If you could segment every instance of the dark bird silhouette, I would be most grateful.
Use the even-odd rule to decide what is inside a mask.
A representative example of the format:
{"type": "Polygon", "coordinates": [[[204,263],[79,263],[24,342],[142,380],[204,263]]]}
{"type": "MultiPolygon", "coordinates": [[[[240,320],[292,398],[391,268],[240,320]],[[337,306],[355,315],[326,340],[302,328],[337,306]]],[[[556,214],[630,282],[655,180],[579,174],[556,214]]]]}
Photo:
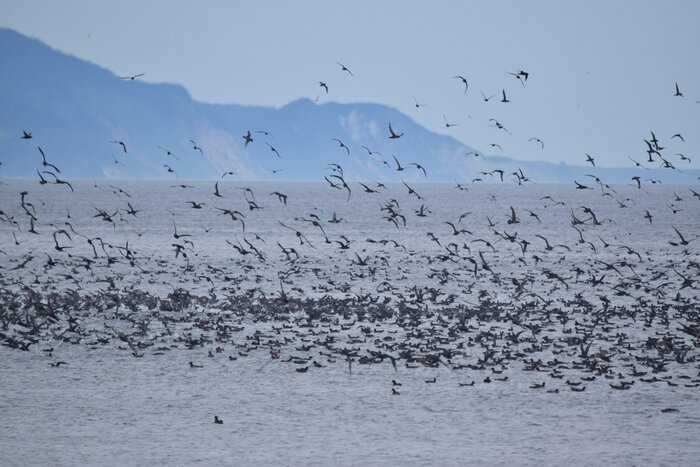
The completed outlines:
{"type": "Polygon", "coordinates": [[[215,190],[214,195],[217,197],[223,197],[219,192],[218,184],[218,180],[215,184],[215,190]]]}
{"type": "Polygon", "coordinates": [[[511,215],[507,222],[509,224],[513,224],[518,223],[520,222],[516,215],[514,208],[511,205],[510,207],[511,215]]]}
{"type": "Polygon", "coordinates": [[[203,154],[202,148],[197,145],[197,144],[194,140],[190,139],[189,142],[191,142],[193,146],[193,150],[197,150],[198,151],[202,154],[203,154]]]}
{"type": "Polygon", "coordinates": [[[488,97],[482,92],[480,91],[481,94],[485,102],[488,102],[491,98],[495,97],[495,94],[488,97]]]}
{"type": "Polygon", "coordinates": [[[405,133],[396,134],[392,128],[391,123],[389,123],[389,129],[391,136],[390,135],[389,139],[397,139],[401,137],[405,133]]]}
{"type": "Polygon", "coordinates": [[[45,167],[52,167],[56,172],[60,173],[60,170],[54,165],[47,162],[46,159],[44,152],[41,148],[41,147],[38,146],[38,149],[42,156],[43,162],[42,160],[42,165],[45,167]]]}
{"type": "Polygon", "coordinates": [[[361,182],[358,182],[363,188],[366,193],[371,193],[369,194],[375,193],[379,194],[380,192],[369,187],[361,182]]]}
{"type": "Polygon", "coordinates": [[[251,136],[251,132],[248,130],[246,135],[245,135],[242,137],[245,141],[244,147],[247,147],[249,143],[254,141],[252,137],[251,136]]]}
{"type": "Polygon", "coordinates": [[[31,139],[32,137],[32,136],[31,132],[26,132],[28,131],[23,130],[23,137],[22,135],[21,139],[31,139]]]}
{"type": "Polygon", "coordinates": [[[270,149],[270,150],[276,154],[278,158],[282,158],[281,157],[279,153],[273,146],[266,142],[265,143],[270,149]]]}
{"type": "Polygon", "coordinates": [[[334,138],[331,140],[338,142],[340,146],[340,147],[345,149],[348,155],[350,154],[349,148],[339,139],[338,138],[334,138]]]}
{"type": "Polygon", "coordinates": [[[109,141],[112,143],[121,145],[124,153],[127,153],[127,149],[125,143],[122,141],[109,141]]]}
{"type": "Polygon", "coordinates": [[[684,142],[684,140],[683,136],[679,133],[672,135],[670,139],[677,138],[684,142]]]}
{"type": "Polygon", "coordinates": [[[670,242],[668,243],[674,246],[682,245],[683,246],[687,246],[690,242],[685,239],[675,226],[671,226],[676,233],[680,239],[680,241],[678,242],[670,242]]]}
{"type": "Polygon", "coordinates": [[[367,151],[369,156],[375,155],[373,154],[381,155],[381,153],[376,151],[372,151],[371,149],[366,146],[360,146],[363,148],[367,151]]]}
{"type": "Polygon", "coordinates": [[[318,82],[319,86],[324,88],[326,93],[328,94],[329,91],[328,88],[327,84],[323,82],[318,82]]]}
{"type": "Polygon", "coordinates": [[[683,94],[680,92],[679,87],[677,81],[675,84],[675,92],[674,96],[683,97],[683,94]]]}
{"type": "Polygon", "coordinates": [[[458,126],[458,124],[448,123],[448,122],[444,114],[442,115],[445,122],[445,126],[448,128],[452,127],[453,126],[458,126]]]}
{"type": "Polygon", "coordinates": [[[415,195],[418,199],[422,199],[422,197],[411,187],[402,179],[401,180],[404,185],[408,190],[408,194],[411,195],[411,194],[415,195]]]}
{"type": "Polygon", "coordinates": [[[465,85],[465,89],[464,91],[465,95],[468,89],[468,84],[467,79],[460,75],[458,75],[453,77],[453,78],[460,79],[463,83],[465,85]]]}
{"type": "Polygon", "coordinates": [[[53,176],[55,178],[54,183],[55,184],[62,184],[66,185],[70,188],[73,193],[74,191],[73,186],[68,182],[64,180],[59,179],[55,174],[49,171],[43,171],[43,173],[53,176]]]}
{"type": "Polygon", "coordinates": [[[299,240],[300,241],[300,245],[304,245],[304,240],[310,247],[315,248],[307,238],[299,231],[293,228],[286,225],[280,221],[278,219],[278,223],[283,227],[286,228],[295,232],[295,234],[299,240]]]}
{"type": "Polygon", "coordinates": [[[120,79],[125,80],[135,80],[135,79],[145,75],[145,73],[141,73],[136,75],[126,76],[120,77],[120,79]]]}
{"type": "Polygon", "coordinates": [[[173,220],[174,232],[173,237],[177,240],[181,238],[188,237],[193,237],[193,235],[191,234],[178,234],[176,224],[174,220],[173,218],[173,220]]]}
{"type": "Polygon", "coordinates": [[[418,108],[424,106],[426,105],[424,104],[419,104],[419,103],[415,97],[416,96],[412,96],[414,100],[415,107],[418,108]]]}
{"type": "Polygon", "coordinates": [[[336,64],[337,64],[341,67],[341,71],[345,71],[351,75],[352,76],[354,76],[354,74],[344,65],[337,61],[336,60],[336,64]]]}
{"type": "Polygon", "coordinates": [[[542,140],[538,138],[534,137],[532,138],[530,138],[529,141],[535,141],[541,144],[541,149],[544,149],[544,144],[542,140]]]}
{"type": "Polygon", "coordinates": [[[592,166],[595,166],[595,160],[590,155],[586,153],[586,161],[592,164],[592,166]]]}
{"type": "Polygon", "coordinates": [[[48,183],[37,169],[37,173],[40,178],[39,184],[43,185],[47,183],[48,183]]]}
{"type": "Polygon", "coordinates": [[[510,72],[506,72],[509,74],[513,76],[520,81],[522,86],[525,87],[524,81],[526,81],[529,75],[529,73],[522,71],[520,71],[516,73],[510,72]]]}
{"type": "Polygon", "coordinates": [[[267,196],[273,196],[273,195],[277,196],[280,202],[285,205],[287,204],[287,195],[284,194],[276,191],[271,193],[267,196]]]}
{"type": "Polygon", "coordinates": [[[502,98],[501,102],[504,103],[506,103],[511,102],[507,99],[505,91],[503,88],[502,93],[502,98]]]}
{"type": "Polygon", "coordinates": [[[215,415],[214,419],[214,423],[217,424],[223,424],[223,421],[222,420],[218,418],[219,417],[215,415]]]}
{"type": "Polygon", "coordinates": [[[404,169],[400,164],[397,158],[393,155],[392,156],[397,166],[396,170],[399,171],[403,171],[404,169]]]}
{"type": "Polygon", "coordinates": [[[414,166],[419,170],[421,170],[424,174],[425,177],[427,177],[427,174],[425,168],[421,165],[417,163],[413,162],[408,165],[412,165],[414,166]]]}
{"type": "Polygon", "coordinates": [[[177,156],[169,150],[159,145],[157,145],[158,148],[166,152],[166,155],[174,157],[176,160],[180,160],[178,156],[177,156]]]}

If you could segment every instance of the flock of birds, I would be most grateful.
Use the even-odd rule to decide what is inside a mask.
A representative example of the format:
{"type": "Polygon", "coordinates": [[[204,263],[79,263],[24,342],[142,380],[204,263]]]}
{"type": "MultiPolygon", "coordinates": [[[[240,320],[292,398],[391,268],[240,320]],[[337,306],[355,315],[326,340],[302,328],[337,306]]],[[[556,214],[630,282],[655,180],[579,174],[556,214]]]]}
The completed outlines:
{"type": "MultiPolygon", "coordinates": [[[[464,374],[462,387],[506,381],[520,371],[531,373],[531,390],[581,392],[593,384],[626,391],[641,383],[694,388],[700,385],[700,320],[698,235],[657,219],[699,219],[700,193],[691,187],[679,188],[661,202],[669,211],[651,212],[668,193],[654,190],[661,181],[635,176],[629,186],[613,186],[595,175],[595,159],[586,153],[590,180],[552,194],[541,191],[522,170],[515,171],[510,198],[484,185],[433,186],[428,184],[350,182],[341,163],[328,163],[326,180],[311,186],[244,184],[224,178],[234,171],[224,172],[219,180],[150,187],[147,183],[69,182],[39,146],[41,161],[37,172],[42,189],[30,189],[25,181],[2,183],[0,266],[0,344],[19,350],[39,349],[52,359],[55,346],[66,343],[125,348],[136,357],[162,354],[174,349],[201,349],[210,358],[239,359],[257,352],[290,364],[302,374],[338,362],[351,373],[360,365],[387,365],[387,386],[395,396],[401,393],[400,373],[417,368],[442,368],[464,374]],[[617,229],[642,223],[659,237],[643,238],[617,229]],[[22,185],[15,203],[7,189],[22,185]],[[612,212],[625,213],[619,223],[612,212]]],[[[651,131],[644,162],[632,161],[644,171],[648,163],[675,170],[664,143],[651,131]]],[[[398,173],[413,169],[429,179],[423,164],[393,158],[385,164],[398,173]]],[[[387,139],[396,140],[405,134],[387,122],[387,139]]],[[[497,168],[479,175],[504,180],[505,170],[497,168]]],[[[510,74],[524,87],[530,75],[522,70],[510,74]]],[[[245,147],[254,142],[255,131],[242,135],[245,147]]],[[[158,144],[168,158],[182,157],[158,144]]],[[[458,74],[465,93],[469,91],[468,79],[458,74]]],[[[112,140],[125,154],[128,150],[125,142],[112,140]]],[[[69,367],[71,362],[55,361],[51,367],[69,367]]],[[[337,137],[339,148],[349,154],[349,147],[337,137]]],[[[194,372],[204,363],[191,361],[189,366],[194,372]]],[[[190,139],[195,153],[206,150],[190,139]]],[[[31,132],[23,131],[22,139],[33,140],[31,132]]],[[[283,157],[266,141],[275,158],[283,157]]],[[[510,102],[503,88],[501,102],[510,102]]],[[[328,94],[327,82],[317,83],[328,94]]],[[[436,383],[440,374],[424,382],[436,383]]]]}

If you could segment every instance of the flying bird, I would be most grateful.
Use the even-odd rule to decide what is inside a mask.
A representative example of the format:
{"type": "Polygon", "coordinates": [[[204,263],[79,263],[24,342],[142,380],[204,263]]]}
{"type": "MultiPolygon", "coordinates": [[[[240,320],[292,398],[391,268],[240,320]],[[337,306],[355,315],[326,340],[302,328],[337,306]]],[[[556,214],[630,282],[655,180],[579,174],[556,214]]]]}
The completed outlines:
{"type": "Polygon", "coordinates": [[[680,91],[677,82],[675,84],[675,92],[674,96],[683,97],[683,95],[680,91]]]}
{"type": "Polygon", "coordinates": [[[529,75],[530,74],[526,72],[521,70],[516,73],[510,72],[506,72],[509,74],[513,76],[520,81],[522,86],[525,87],[524,81],[527,81],[527,79],[529,75]]]}
{"type": "Polygon", "coordinates": [[[189,142],[191,142],[193,145],[193,150],[197,150],[201,153],[203,153],[202,149],[197,144],[194,140],[190,139],[189,142]]]}
{"type": "Polygon", "coordinates": [[[326,83],[322,82],[318,81],[319,86],[324,88],[326,93],[328,94],[329,90],[328,91],[328,87],[326,83]]]}
{"type": "Polygon", "coordinates": [[[32,136],[31,132],[26,132],[28,131],[23,130],[23,137],[22,135],[21,139],[31,139],[32,137],[32,136]]]}
{"type": "Polygon", "coordinates": [[[506,90],[502,89],[502,96],[503,96],[501,101],[502,103],[506,103],[511,102],[507,99],[505,91],[506,90]]]}
{"type": "Polygon", "coordinates": [[[448,122],[444,114],[442,115],[445,122],[446,127],[449,128],[453,126],[458,126],[458,124],[454,124],[448,123],[448,122]]]}
{"type": "Polygon", "coordinates": [[[42,165],[45,167],[52,167],[56,172],[60,173],[60,170],[54,165],[47,162],[46,159],[45,155],[42,149],[38,145],[38,149],[42,156],[43,160],[42,165]]]}
{"type": "Polygon", "coordinates": [[[424,104],[419,104],[416,98],[414,97],[416,96],[412,96],[414,100],[415,106],[417,108],[424,106],[426,105],[424,104]]]}
{"type": "Polygon", "coordinates": [[[254,141],[252,137],[251,136],[251,132],[248,130],[246,135],[245,135],[241,137],[245,140],[245,144],[244,147],[248,147],[247,146],[249,143],[254,141]]]}
{"type": "Polygon", "coordinates": [[[275,153],[278,157],[278,158],[282,158],[281,157],[279,153],[273,146],[266,142],[265,143],[269,148],[270,146],[270,150],[275,153]]]}
{"type": "Polygon", "coordinates": [[[534,137],[532,138],[530,138],[529,141],[535,141],[539,143],[540,143],[542,151],[544,149],[544,145],[543,141],[538,138],[534,137]]]}
{"type": "Polygon", "coordinates": [[[468,89],[468,84],[467,80],[463,76],[459,75],[452,77],[458,79],[459,79],[464,83],[465,87],[464,93],[466,94],[466,93],[468,89]]]}
{"type": "Polygon", "coordinates": [[[392,135],[388,138],[391,139],[397,139],[401,137],[405,133],[396,134],[392,128],[391,123],[389,123],[389,130],[391,134],[392,135]]]}
{"type": "Polygon", "coordinates": [[[112,143],[121,145],[124,152],[125,153],[127,153],[127,149],[125,143],[122,141],[118,141],[118,140],[116,141],[109,141],[112,143]]]}
{"type": "Polygon", "coordinates": [[[125,80],[135,80],[135,79],[145,75],[145,73],[141,73],[139,74],[130,76],[126,76],[120,77],[120,79],[125,80]]]}
{"type": "Polygon", "coordinates": [[[159,145],[157,145],[158,148],[166,152],[166,155],[171,156],[178,160],[180,160],[178,156],[177,156],[169,150],[159,145]]]}
{"type": "Polygon", "coordinates": [[[340,147],[345,149],[348,155],[350,154],[349,148],[340,140],[340,139],[336,138],[331,139],[339,143],[340,147]]]}
{"type": "Polygon", "coordinates": [[[495,97],[495,94],[488,97],[481,91],[480,92],[485,102],[488,102],[491,98],[495,97]]]}
{"type": "Polygon", "coordinates": [[[351,75],[352,76],[354,76],[354,74],[344,65],[339,62],[336,61],[337,64],[341,67],[341,71],[345,71],[351,75]]]}
{"type": "Polygon", "coordinates": [[[679,133],[672,135],[671,138],[671,139],[675,138],[679,138],[680,140],[684,142],[684,140],[683,136],[679,133]]]}

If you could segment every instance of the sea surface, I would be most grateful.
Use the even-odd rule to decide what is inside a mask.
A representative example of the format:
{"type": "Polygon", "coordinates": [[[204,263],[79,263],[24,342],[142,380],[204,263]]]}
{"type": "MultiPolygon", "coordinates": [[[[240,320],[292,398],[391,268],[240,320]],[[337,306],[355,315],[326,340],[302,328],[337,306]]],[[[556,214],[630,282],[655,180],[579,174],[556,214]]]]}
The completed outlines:
{"type": "Polygon", "coordinates": [[[697,465],[700,458],[700,186],[636,185],[605,186],[588,179],[589,191],[567,185],[418,183],[387,183],[383,186],[348,182],[348,189],[315,182],[171,181],[71,181],[72,187],[4,179],[0,187],[0,465],[133,465],[156,464],[248,465],[697,465]]]}

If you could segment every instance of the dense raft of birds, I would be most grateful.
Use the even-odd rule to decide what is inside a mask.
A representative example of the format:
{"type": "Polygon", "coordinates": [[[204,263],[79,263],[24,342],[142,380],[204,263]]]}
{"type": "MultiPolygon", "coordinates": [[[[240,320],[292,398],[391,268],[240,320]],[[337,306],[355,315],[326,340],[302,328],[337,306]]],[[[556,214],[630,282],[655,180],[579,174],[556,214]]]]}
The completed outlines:
{"type": "MultiPolygon", "coordinates": [[[[402,372],[425,367],[461,373],[461,387],[514,380],[514,372],[532,372],[526,380],[534,391],[582,391],[596,383],[612,390],[628,390],[641,383],[693,388],[699,385],[700,311],[697,291],[698,257],[693,238],[668,225],[670,236],[643,244],[622,245],[613,227],[604,228],[594,211],[572,210],[565,230],[547,230],[520,206],[496,212],[500,204],[494,200],[487,222],[470,221],[468,229],[458,230],[459,220],[417,240],[410,219],[439,215],[418,199],[407,226],[378,228],[372,234],[387,236],[361,239],[365,229],[353,230],[344,216],[293,216],[300,208],[280,202],[274,211],[248,210],[246,227],[233,220],[223,221],[230,231],[223,236],[205,223],[218,218],[215,207],[184,212],[209,212],[200,216],[166,215],[151,238],[146,232],[132,233],[150,210],[137,211],[127,189],[112,185],[107,189],[81,181],[76,188],[95,193],[83,204],[113,199],[118,204],[80,216],[62,206],[61,195],[44,201],[23,192],[12,216],[5,214],[8,226],[27,208],[38,220],[28,219],[34,233],[21,229],[0,270],[0,344],[14,349],[44,352],[52,366],[68,367],[70,362],[54,361],[53,348],[69,344],[110,347],[142,359],[174,350],[194,350],[191,368],[203,366],[202,355],[231,361],[260,354],[289,364],[294,372],[321,371],[330,365],[340,365],[351,373],[363,365],[383,365],[396,386],[402,372]],[[42,223],[41,214],[56,217],[42,223]],[[520,233],[505,230],[519,224],[520,233]],[[595,244],[585,239],[598,233],[595,244]],[[122,216],[132,210],[131,221],[122,216]]],[[[562,217],[571,207],[548,196],[539,198],[542,219],[562,217]]],[[[233,191],[233,183],[216,187],[244,202],[255,194],[251,187],[233,191]]],[[[412,201],[405,195],[392,202],[396,211],[412,201]]],[[[383,215],[382,207],[363,222],[374,223],[373,216],[383,215]]],[[[639,215],[648,210],[642,204],[634,211],[639,215]]]]}
{"type": "Polygon", "coordinates": [[[393,303],[364,297],[304,299],[287,297],[283,290],[269,298],[253,290],[221,300],[212,295],[197,296],[179,287],[163,298],[138,290],[111,289],[83,295],[73,291],[41,293],[24,286],[20,292],[2,294],[1,338],[4,345],[25,351],[38,344],[50,359],[53,348],[47,346],[61,342],[91,346],[114,346],[137,357],[161,355],[172,349],[206,349],[210,357],[238,360],[256,352],[290,363],[298,373],[340,363],[352,373],[353,365],[386,365],[388,375],[396,371],[398,365],[409,369],[423,366],[463,372],[465,386],[508,380],[506,370],[537,372],[542,382],[531,387],[556,392],[564,388],[582,391],[595,380],[604,381],[611,389],[626,390],[639,383],[653,383],[674,386],[697,387],[700,383],[697,360],[700,326],[679,324],[679,320],[700,323],[697,301],[675,299],[664,306],[648,303],[643,306],[600,308],[579,295],[566,302],[567,310],[542,306],[535,300],[519,304],[497,302],[485,296],[477,307],[462,305],[438,306],[435,295],[393,303]]]}

